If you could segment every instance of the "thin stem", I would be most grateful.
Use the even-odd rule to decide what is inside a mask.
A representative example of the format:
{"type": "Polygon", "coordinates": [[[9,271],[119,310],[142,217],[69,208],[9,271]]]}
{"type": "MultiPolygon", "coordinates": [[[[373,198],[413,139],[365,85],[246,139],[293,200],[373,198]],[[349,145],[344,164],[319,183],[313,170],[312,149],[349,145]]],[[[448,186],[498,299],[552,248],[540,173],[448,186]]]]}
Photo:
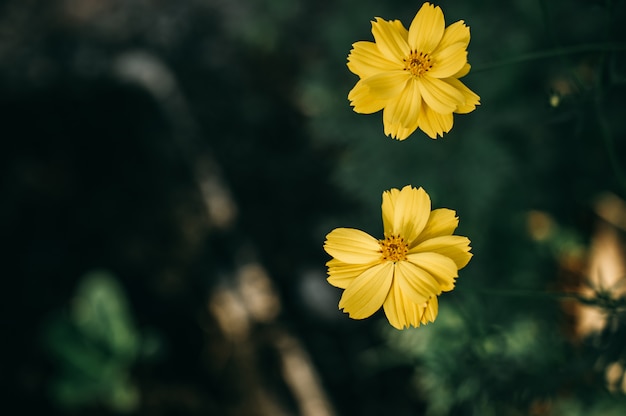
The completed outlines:
{"type": "Polygon", "coordinates": [[[521,289],[471,289],[467,290],[457,289],[457,290],[468,293],[483,294],[493,296],[526,297],[560,300],[574,300],[587,305],[591,305],[607,309],[620,310],[626,307],[626,298],[619,298],[615,299],[610,296],[603,293],[598,293],[593,297],[588,297],[578,293],[568,292],[550,292],[521,289]]]}
{"type": "MultiPolygon", "coordinates": [[[[553,48],[556,50],[562,49],[563,47],[556,34],[555,29],[555,25],[551,23],[551,15],[547,0],[540,0],[539,2],[541,9],[547,36],[550,40],[553,48]]],[[[584,90],[584,84],[581,79],[580,74],[576,71],[573,68],[569,63],[566,55],[563,54],[558,56],[563,65],[567,70],[576,86],[580,90],[584,90]]]]}
{"type": "MultiPolygon", "coordinates": [[[[599,59],[598,68],[595,74],[595,91],[593,105],[596,119],[608,158],[610,166],[617,181],[623,192],[626,192],[626,176],[620,164],[616,154],[614,140],[609,121],[604,110],[602,105],[604,96],[603,79],[603,75],[607,60],[607,54],[602,54],[599,59]]],[[[609,15],[605,27],[605,37],[609,37],[611,1],[607,0],[606,5],[609,15]]]]}
{"type": "Polygon", "coordinates": [[[615,151],[615,147],[613,137],[609,123],[605,113],[602,107],[602,93],[599,84],[597,87],[597,92],[594,97],[594,107],[596,119],[612,171],[622,189],[622,192],[626,192],[626,175],[621,167],[615,151]]]}
{"type": "Polygon", "coordinates": [[[588,52],[611,51],[626,51],[626,44],[618,43],[602,43],[600,44],[586,44],[563,47],[557,49],[535,52],[524,54],[511,58],[491,63],[480,65],[472,69],[472,73],[491,70],[510,65],[527,62],[556,57],[576,54],[588,52]]]}
{"type": "Polygon", "coordinates": [[[498,296],[521,297],[531,297],[538,298],[536,297],[558,299],[571,299],[580,301],[587,304],[590,300],[581,295],[576,293],[568,293],[550,292],[521,289],[471,289],[462,291],[498,296]]]}

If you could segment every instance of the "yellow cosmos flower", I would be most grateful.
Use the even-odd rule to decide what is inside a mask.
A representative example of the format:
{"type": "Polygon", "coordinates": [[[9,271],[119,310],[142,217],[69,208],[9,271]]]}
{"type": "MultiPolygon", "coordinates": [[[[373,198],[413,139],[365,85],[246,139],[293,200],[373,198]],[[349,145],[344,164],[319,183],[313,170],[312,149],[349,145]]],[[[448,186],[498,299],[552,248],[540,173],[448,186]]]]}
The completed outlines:
{"type": "Polygon", "coordinates": [[[437,295],[453,289],[458,270],[466,266],[472,256],[468,237],[452,235],[459,223],[455,211],[443,208],[431,211],[431,202],[427,193],[421,188],[417,189],[406,185],[402,190],[392,189],[382,194],[382,216],[384,228],[384,239],[379,240],[360,230],[349,228],[338,228],[327,234],[324,246],[325,251],[334,258],[327,262],[329,283],[345,290],[338,305],[354,319],[363,319],[369,317],[382,307],[391,325],[398,329],[433,322],[438,314],[437,295]]]}
{"type": "Polygon", "coordinates": [[[481,99],[458,79],[469,73],[470,66],[467,62],[467,49],[470,39],[470,30],[461,20],[446,28],[442,10],[426,2],[417,13],[408,30],[397,20],[389,21],[379,18],[372,22],[372,31],[375,42],[361,41],[354,43],[348,58],[348,68],[361,78],[347,96],[356,113],[370,114],[383,110],[384,133],[396,139],[404,140],[418,128],[434,139],[451,130],[453,123],[453,113],[468,113],[474,110],[481,99]]]}

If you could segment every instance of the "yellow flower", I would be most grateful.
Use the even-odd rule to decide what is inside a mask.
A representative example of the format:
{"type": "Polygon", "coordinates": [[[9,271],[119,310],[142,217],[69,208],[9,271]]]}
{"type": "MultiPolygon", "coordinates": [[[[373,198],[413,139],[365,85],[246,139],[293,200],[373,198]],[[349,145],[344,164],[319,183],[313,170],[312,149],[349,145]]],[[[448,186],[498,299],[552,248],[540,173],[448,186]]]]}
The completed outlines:
{"type": "Polygon", "coordinates": [[[438,314],[437,295],[453,289],[458,270],[464,267],[472,257],[470,243],[467,237],[452,235],[459,223],[455,211],[443,208],[431,211],[431,202],[427,193],[421,188],[417,189],[407,185],[402,190],[392,189],[382,194],[382,216],[384,228],[384,239],[379,240],[360,230],[349,228],[336,228],[326,236],[324,250],[334,258],[327,262],[329,283],[345,290],[338,305],[354,319],[363,319],[369,317],[382,307],[391,325],[398,329],[433,322],[438,314]]]}
{"type": "Polygon", "coordinates": [[[348,69],[361,78],[347,96],[356,113],[370,114],[383,110],[384,133],[394,138],[404,140],[418,128],[434,139],[450,131],[453,124],[453,113],[468,113],[474,110],[480,98],[459,80],[469,72],[470,66],[467,62],[467,49],[470,39],[470,30],[461,20],[446,28],[443,13],[440,8],[425,2],[413,20],[408,30],[398,20],[388,21],[377,17],[372,23],[372,32],[376,42],[362,41],[354,43],[348,58],[348,69]]]}

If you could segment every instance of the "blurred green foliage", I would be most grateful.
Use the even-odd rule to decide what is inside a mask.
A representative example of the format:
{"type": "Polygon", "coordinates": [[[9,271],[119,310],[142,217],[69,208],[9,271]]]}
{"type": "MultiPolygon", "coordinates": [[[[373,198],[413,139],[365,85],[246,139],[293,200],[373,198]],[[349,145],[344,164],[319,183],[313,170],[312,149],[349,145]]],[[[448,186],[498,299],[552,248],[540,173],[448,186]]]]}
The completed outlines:
{"type": "Polygon", "coordinates": [[[101,404],[121,412],[129,412],[136,409],[139,402],[138,389],[131,380],[130,368],[141,354],[144,341],[134,325],[126,296],[114,277],[106,271],[92,271],[82,278],[68,309],[59,313],[48,325],[45,332],[45,342],[57,369],[57,375],[52,382],[52,394],[56,402],[64,407],[75,408],[88,404],[101,404]]]}

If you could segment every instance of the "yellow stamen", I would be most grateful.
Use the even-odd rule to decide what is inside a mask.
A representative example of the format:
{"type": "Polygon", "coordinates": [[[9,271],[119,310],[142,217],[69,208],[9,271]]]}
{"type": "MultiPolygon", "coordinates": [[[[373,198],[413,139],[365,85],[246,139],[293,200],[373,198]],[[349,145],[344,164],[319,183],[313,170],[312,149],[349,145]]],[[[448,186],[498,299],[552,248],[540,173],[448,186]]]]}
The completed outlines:
{"type": "Polygon", "coordinates": [[[408,247],[403,238],[399,236],[395,236],[391,235],[384,240],[378,240],[381,248],[382,257],[384,261],[392,261],[394,262],[406,260],[406,255],[408,251],[408,247]]]}
{"type": "Polygon", "coordinates": [[[427,54],[420,52],[415,51],[411,51],[410,55],[406,58],[403,59],[405,64],[404,71],[410,71],[412,75],[417,76],[421,76],[425,73],[432,68],[432,63],[431,59],[427,54]]]}

